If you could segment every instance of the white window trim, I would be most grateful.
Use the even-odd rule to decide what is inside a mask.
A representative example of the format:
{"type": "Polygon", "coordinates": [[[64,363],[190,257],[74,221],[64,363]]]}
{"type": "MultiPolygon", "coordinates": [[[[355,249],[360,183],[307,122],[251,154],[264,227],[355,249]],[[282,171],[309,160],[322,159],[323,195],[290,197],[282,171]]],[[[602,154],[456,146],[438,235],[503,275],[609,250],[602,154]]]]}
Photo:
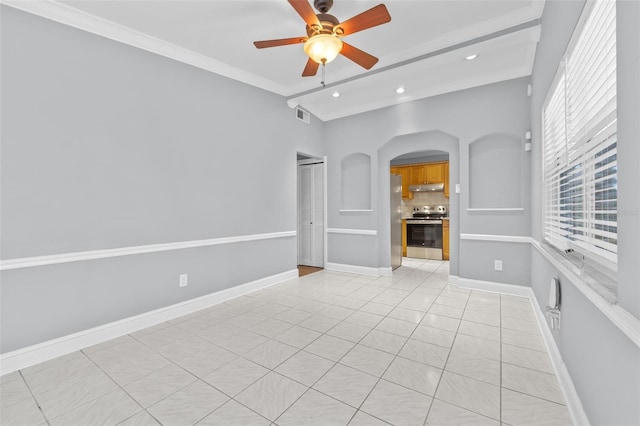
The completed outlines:
{"type": "MultiPolygon", "coordinates": [[[[540,112],[540,127],[541,143],[542,147],[541,152],[541,178],[542,182],[541,191],[541,209],[538,216],[541,226],[541,235],[543,242],[549,245],[551,250],[547,254],[553,252],[557,253],[558,257],[563,258],[571,262],[570,256],[566,251],[572,251],[582,256],[584,260],[589,266],[597,268],[613,282],[617,282],[617,263],[583,249],[579,246],[568,241],[555,241],[546,237],[546,219],[547,207],[544,135],[545,125],[544,115],[545,111],[558,84],[561,77],[566,74],[566,62],[568,54],[574,50],[579,38],[594,7],[597,0],[587,0],[561,60],[551,83],[548,88],[540,112]],[[560,253],[564,251],[564,255],[560,253]]],[[[596,291],[602,297],[601,288],[596,291]]],[[[605,290],[606,293],[611,290],[605,290]]]]}

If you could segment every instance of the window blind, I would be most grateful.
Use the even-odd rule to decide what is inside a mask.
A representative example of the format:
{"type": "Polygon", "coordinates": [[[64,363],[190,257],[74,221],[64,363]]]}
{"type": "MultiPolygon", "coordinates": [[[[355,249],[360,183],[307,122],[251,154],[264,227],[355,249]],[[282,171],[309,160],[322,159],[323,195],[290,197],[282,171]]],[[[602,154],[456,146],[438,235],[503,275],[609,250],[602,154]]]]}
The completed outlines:
{"type": "Polygon", "coordinates": [[[616,17],[615,0],[597,0],[588,10],[582,26],[574,35],[543,109],[545,204],[544,224],[546,240],[562,249],[574,248],[588,255],[593,255],[613,263],[617,262],[617,174],[616,69],[616,17]]]}

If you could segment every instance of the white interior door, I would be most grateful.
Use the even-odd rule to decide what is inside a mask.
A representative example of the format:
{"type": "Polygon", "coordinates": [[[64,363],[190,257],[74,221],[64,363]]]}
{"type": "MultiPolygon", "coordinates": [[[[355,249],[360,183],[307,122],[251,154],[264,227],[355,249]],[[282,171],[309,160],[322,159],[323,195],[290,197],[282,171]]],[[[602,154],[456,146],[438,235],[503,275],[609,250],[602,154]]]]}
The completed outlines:
{"type": "Polygon", "coordinates": [[[324,176],[322,163],[298,165],[298,264],[302,265],[324,267],[324,176]]]}

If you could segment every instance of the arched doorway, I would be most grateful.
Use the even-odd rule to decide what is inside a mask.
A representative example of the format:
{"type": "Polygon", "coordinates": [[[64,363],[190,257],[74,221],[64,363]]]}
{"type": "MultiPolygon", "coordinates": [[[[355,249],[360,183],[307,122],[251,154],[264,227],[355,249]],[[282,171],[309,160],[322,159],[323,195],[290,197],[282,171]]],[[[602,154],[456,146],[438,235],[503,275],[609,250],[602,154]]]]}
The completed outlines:
{"type": "MultiPolygon", "coordinates": [[[[395,136],[378,150],[378,168],[379,184],[377,192],[378,215],[379,245],[379,263],[382,267],[391,265],[391,257],[389,248],[391,244],[390,215],[390,201],[388,196],[390,189],[389,180],[385,178],[388,174],[391,160],[397,157],[412,153],[431,151],[439,151],[449,154],[449,179],[450,185],[453,189],[459,182],[459,138],[438,130],[427,131],[395,136]]],[[[457,193],[452,189],[449,200],[450,216],[450,275],[458,275],[459,267],[459,198],[457,193]]]]}

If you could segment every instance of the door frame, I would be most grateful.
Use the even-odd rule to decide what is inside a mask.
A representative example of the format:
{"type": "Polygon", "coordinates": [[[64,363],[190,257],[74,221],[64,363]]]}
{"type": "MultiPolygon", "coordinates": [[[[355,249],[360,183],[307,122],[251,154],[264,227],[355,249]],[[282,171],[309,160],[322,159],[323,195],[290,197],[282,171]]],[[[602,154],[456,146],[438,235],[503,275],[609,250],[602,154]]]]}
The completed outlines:
{"type": "Polygon", "coordinates": [[[298,264],[299,256],[299,246],[297,233],[300,228],[299,205],[300,201],[299,192],[298,167],[302,165],[315,164],[323,164],[323,233],[323,258],[322,267],[326,269],[328,252],[327,241],[328,235],[327,231],[328,227],[327,220],[328,219],[327,208],[327,155],[320,158],[298,152],[298,154],[304,155],[310,158],[296,161],[296,265],[298,264]]]}

